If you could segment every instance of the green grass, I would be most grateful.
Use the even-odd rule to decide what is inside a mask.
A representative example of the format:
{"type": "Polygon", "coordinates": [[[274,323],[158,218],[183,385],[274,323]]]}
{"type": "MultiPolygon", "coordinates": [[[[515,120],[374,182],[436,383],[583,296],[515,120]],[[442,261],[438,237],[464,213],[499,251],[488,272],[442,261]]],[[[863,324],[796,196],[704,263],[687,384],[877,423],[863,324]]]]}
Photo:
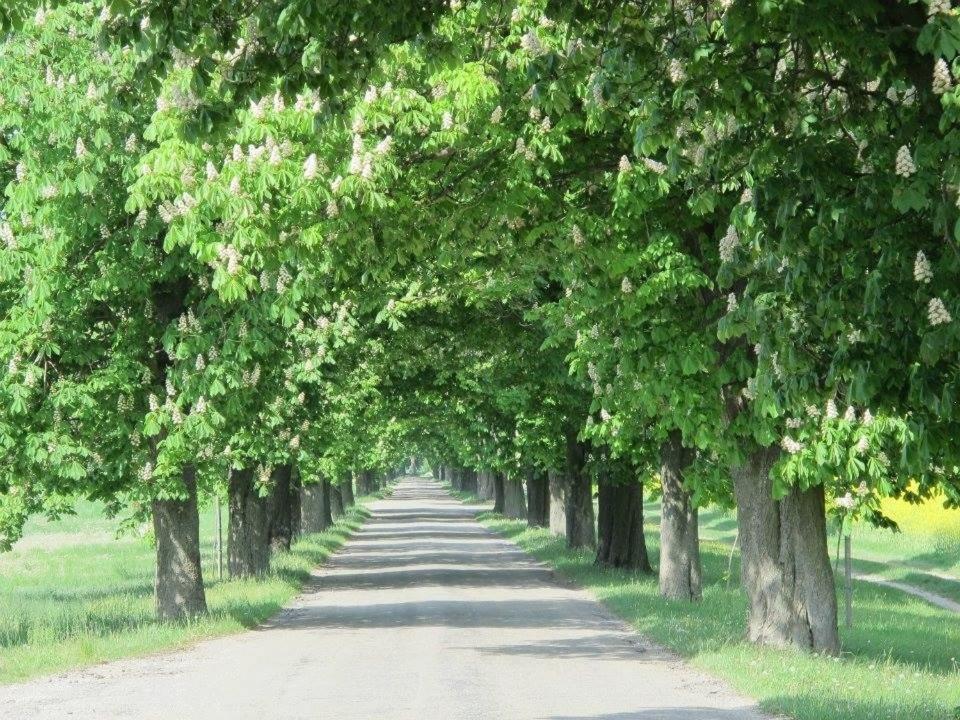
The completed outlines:
{"type": "MultiPolygon", "coordinates": [[[[698,604],[662,600],[658,595],[656,577],[594,567],[592,552],[568,551],[563,540],[542,529],[530,529],[521,521],[511,521],[490,513],[482,513],[481,521],[586,589],[644,635],[679,653],[695,666],[721,678],[742,693],[757,699],[765,710],[787,714],[798,720],[954,720],[960,716],[960,622],[956,616],[898,592],[857,581],[855,628],[841,630],[843,651],[838,659],[789,650],[759,648],[743,641],[746,612],[745,598],[735,580],[728,588],[726,577],[730,545],[715,541],[703,541],[704,600],[698,604]]],[[[652,561],[656,562],[659,550],[656,535],[648,530],[647,539],[652,561]]],[[[739,565],[735,555],[733,568],[734,578],[738,577],[739,565]]],[[[455,493],[460,499],[476,501],[465,494],[455,493]]]]}
{"type": "Polygon", "coordinates": [[[274,614],[302,589],[312,569],[329,557],[368,517],[363,498],[327,532],[301,537],[289,552],[276,555],[269,576],[254,580],[217,580],[215,556],[215,511],[205,508],[201,517],[203,565],[209,615],[186,623],[158,623],[153,616],[154,549],[145,539],[129,536],[114,538],[116,522],[103,518],[100,505],[79,502],[76,515],[56,521],[31,521],[22,547],[0,557],[0,684],[119,658],[183,646],[195,641],[254,627],[274,614]]]}
{"type": "MultiPolygon", "coordinates": [[[[908,528],[896,533],[862,523],[854,526],[852,536],[853,567],[855,571],[913,585],[960,602],[960,511],[953,511],[955,515],[955,527],[948,527],[941,521],[937,533],[921,532],[908,528]]],[[[716,508],[710,508],[700,512],[701,538],[732,546],[736,535],[736,516],[732,511],[716,508]]],[[[659,521],[659,503],[645,503],[645,518],[648,522],[648,528],[656,531],[659,521]]],[[[832,560],[836,559],[838,535],[836,527],[831,527],[828,543],[832,560]]]]}

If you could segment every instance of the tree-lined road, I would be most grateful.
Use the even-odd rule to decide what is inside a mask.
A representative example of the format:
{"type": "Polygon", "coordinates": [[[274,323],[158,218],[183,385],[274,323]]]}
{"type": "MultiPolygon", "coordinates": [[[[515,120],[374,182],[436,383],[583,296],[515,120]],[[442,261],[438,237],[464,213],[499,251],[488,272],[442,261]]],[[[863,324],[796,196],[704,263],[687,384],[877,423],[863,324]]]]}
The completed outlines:
{"type": "Polygon", "coordinates": [[[417,720],[478,718],[576,720],[759,720],[763,716],[747,701],[646,643],[582,591],[559,585],[546,570],[511,543],[494,535],[473,520],[473,510],[452,499],[432,481],[407,477],[391,497],[373,504],[371,521],[316,576],[303,595],[265,627],[237,636],[204,642],[189,650],[117,663],[0,689],[2,716],[21,719],[190,718],[257,719],[417,720]]]}

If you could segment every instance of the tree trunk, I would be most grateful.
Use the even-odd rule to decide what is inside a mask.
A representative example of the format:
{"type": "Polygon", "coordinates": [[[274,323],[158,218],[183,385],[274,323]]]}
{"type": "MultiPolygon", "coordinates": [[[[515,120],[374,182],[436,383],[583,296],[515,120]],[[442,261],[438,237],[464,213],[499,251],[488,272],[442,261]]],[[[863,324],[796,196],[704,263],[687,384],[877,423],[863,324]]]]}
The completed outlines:
{"type": "Polygon", "coordinates": [[[301,529],[303,533],[319,533],[329,528],[332,523],[328,501],[324,496],[326,485],[321,482],[301,486],[300,492],[301,522],[301,529]]]}
{"type": "Polygon", "coordinates": [[[299,470],[295,465],[292,469],[291,485],[290,489],[291,495],[291,520],[293,539],[299,538],[302,533],[301,524],[301,480],[299,470]]]}
{"type": "Polygon", "coordinates": [[[505,517],[512,519],[526,519],[527,515],[527,508],[522,479],[512,473],[500,475],[504,490],[504,502],[503,513],[505,517]]]}
{"type": "Polygon", "coordinates": [[[550,519],[550,499],[547,472],[532,468],[527,471],[527,519],[529,527],[548,527],[550,519]]]}
{"type": "Polygon", "coordinates": [[[586,445],[577,440],[575,430],[567,433],[566,444],[567,466],[566,505],[565,509],[566,519],[566,533],[568,548],[595,547],[596,543],[592,494],[592,481],[585,468],[586,456],[586,445]]]}
{"type": "Polygon", "coordinates": [[[270,510],[269,537],[270,548],[272,552],[289,551],[293,535],[291,473],[291,465],[281,465],[274,468],[271,474],[271,484],[270,493],[268,497],[270,510]]]}
{"type": "Polygon", "coordinates": [[[375,490],[372,471],[368,470],[363,470],[358,473],[357,480],[357,494],[362,496],[372,494],[375,490]]]}
{"type": "Polygon", "coordinates": [[[660,534],[659,592],[662,597],[670,599],[697,601],[702,598],[702,577],[698,530],[698,512],[684,484],[683,473],[693,460],[693,453],[682,446],[682,437],[679,431],[673,430],[660,448],[660,472],[662,487],[662,502],[660,534]]]}
{"type": "Polygon", "coordinates": [[[555,535],[566,536],[566,477],[562,474],[551,469],[548,473],[549,499],[549,529],[555,535]]]}
{"type": "Polygon", "coordinates": [[[744,465],[732,469],[741,545],[742,581],[748,597],[748,638],[755,643],[774,646],[792,645],[820,652],[835,654],[839,652],[836,591],[827,548],[824,493],[822,485],[802,491],[793,487],[781,501],[773,500],[770,472],[779,455],[779,448],[772,446],[752,451],[744,465]]]}
{"type": "Polygon", "coordinates": [[[434,480],[438,480],[440,479],[440,475],[441,469],[436,466],[432,466],[431,471],[432,476],[434,480]]]}
{"type": "Polygon", "coordinates": [[[477,496],[480,501],[487,501],[494,499],[495,491],[492,474],[489,470],[482,470],[478,472],[477,485],[477,496]]]}
{"type": "Polygon", "coordinates": [[[155,603],[156,614],[159,620],[175,620],[197,616],[207,612],[202,574],[199,535],[199,519],[197,501],[196,468],[189,464],[182,470],[182,479],[186,494],[186,499],[157,499],[152,502],[153,522],[156,546],[155,603]]]}
{"type": "Polygon", "coordinates": [[[347,473],[344,477],[341,487],[343,504],[345,509],[355,505],[355,499],[353,485],[353,478],[352,473],[347,473]]]}
{"type": "Polygon", "coordinates": [[[494,493],[494,503],[493,512],[503,514],[505,507],[505,489],[503,476],[501,472],[492,473],[492,481],[494,493]]]}
{"type": "Polygon", "coordinates": [[[332,518],[335,521],[344,515],[344,507],[341,487],[337,484],[329,483],[329,505],[332,518]]]}
{"type": "Polygon", "coordinates": [[[229,575],[234,578],[256,576],[266,573],[269,569],[270,549],[270,510],[268,500],[260,496],[254,484],[252,469],[230,470],[228,494],[229,517],[228,522],[228,567],[229,575]]]}
{"type": "Polygon", "coordinates": [[[599,488],[598,529],[598,542],[596,564],[648,573],[652,572],[647,551],[643,529],[643,514],[642,483],[630,472],[631,477],[612,477],[606,473],[601,477],[599,488]]]}
{"type": "Polygon", "coordinates": [[[462,481],[463,469],[459,467],[451,468],[451,484],[452,488],[456,491],[462,491],[462,481]]]}
{"type": "Polygon", "coordinates": [[[474,469],[464,468],[461,483],[463,492],[473,495],[476,495],[478,491],[478,480],[477,473],[474,469]]]}

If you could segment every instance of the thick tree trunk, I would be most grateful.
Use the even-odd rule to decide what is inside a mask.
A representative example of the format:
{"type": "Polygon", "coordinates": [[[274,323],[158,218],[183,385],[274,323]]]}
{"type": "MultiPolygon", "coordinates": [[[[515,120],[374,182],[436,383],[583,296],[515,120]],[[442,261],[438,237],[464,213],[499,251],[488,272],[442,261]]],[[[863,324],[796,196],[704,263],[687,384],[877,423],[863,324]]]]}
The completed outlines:
{"type": "Polygon", "coordinates": [[[527,473],[526,481],[527,491],[527,517],[528,525],[532,527],[548,527],[550,519],[550,506],[549,483],[547,473],[541,470],[530,468],[527,473]]]}
{"type": "Polygon", "coordinates": [[[548,475],[549,497],[549,529],[555,535],[566,536],[566,477],[560,472],[549,470],[548,475]]]}
{"type": "Polygon", "coordinates": [[[229,517],[228,524],[228,570],[231,577],[246,577],[262,575],[268,571],[270,555],[270,508],[267,499],[260,496],[254,484],[253,471],[249,469],[230,470],[228,494],[229,517]]]}
{"type": "Polygon", "coordinates": [[[156,546],[155,603],[156,614],[159,620],[175,620],[197,616],[207,612],[202,574],[199,537],[199,519],[197,503],[196,467],[187,465],[183,470],[182,478],[186,494],[186,499],[154,500],[152,504],[153,522],[156,546]]]}
{"type": "Polygon", "coordinates": [[[436,466],[432,466],[431,471],[432,477],[436,480],[440,480],[440,475],[441,469],[436,466]]]}
{"type": "Polygon", "coordinates": [[[478,490],[478,480],[477,473],[474,469],[468,468],[464,468],[461,480],[462,490],[464,492],[472,495],[476,495],[478,490]]]}
{"type": "Polygon", "coordinates": [[[680,431],[673,430],[662,445],[660,451],[660,472],[662,487],[662,502],[660,534],[659,592],[663,598],[696,601],[702,599],[702,577],[698,530],[698,513],[684,484],[683,473],[693,460],[693,453],[683,447],[680,431]]]}
{"type": "Polygon", "coordinates": [[[595,547],[596,543],[592,494],[592,481],[585,468],[586,454],[586,446],[577,440],[575,430],[568,433],[566,440],[567,470],[566,501],[565,511],[566,517],[566,533],[568,548],[595,547]]]}
{"type": "Polygon", "coordinates": [[[502,481],[504,489],[504,504],[503,513],[505,517],[512,519],[526,519],[527,515],[527,508],[522,478],[510,472],[510,474],[502,474],[502,481]]]}
{"type": "Polygon", "coordinates": [[[500,472],[492,473],[492,481],[494,492],[494,503],[493,512],[503,514],[505,507],[505,488],[503,475],[500,472]]]}
{"type": "Polygon", "coordinates": [[[752,451],[744,465],[732,469],[741,543],[742,582],[748,597],[748,638],[755,643],[774,646],[791,645],[836,655],[839,651],[835,586],[827,549],[824,493],[822,485],[803,491],[793,488],[781,501],[773,500],[770,472],[779,455],[779,448],[769,447],[752,451]]]}
{"type": "Polygon", "coordinates": [[[347,473],[342,481],[341,490],[342,498],[345,509],[355,505],[355,498],[353,484],[353,478],[352,473],[347,473]]]}
{"type": "Polygon", "coordinates": [[[341,486],[329,482],[329,505],[332,518],[335,521],[344,515],[344,507],[341,486]]]}
{"type": "Polygon", "coordinates": [[[480,501],[487,501],[494,499],[495,491],[492,473],[488,470],[482,470],[478,472],[477,485],[477,496],[480,501]]]}
{"type": "Polygon", "coordinates": [[[324,497],[326,486],[323,482],[302,485],[300,492],[301,522],[301,529],[303,533],[319,533],[329,528],[332,523],[330,515],[328,499],[324,497]]]}
{"type": "Polygon", "coordinates": [[[274,468],[271,474],[271,486],[268,498],[270,511],[269,534],[270,547],[273,552],[286,551],[290,550],[293,534],[291,472],[291,465],[282,465],[274,468]]]}
{"type": "Polygon", "coordinates": [[[450,480],[452,488],[456,491],[462,491],[463,487],[462,486],[463,469],[459,467],[451,468],[451,480],[450,480]]]}
{"type": "Polygon", "coordinates": [[[652,572],[647,551],[643,529],[643,511],[642,486],[638,477],[613,478],[605,473],[600,482],[599,489],[598,526],[598,542],[596,564],[648,573],[652,572]]]}

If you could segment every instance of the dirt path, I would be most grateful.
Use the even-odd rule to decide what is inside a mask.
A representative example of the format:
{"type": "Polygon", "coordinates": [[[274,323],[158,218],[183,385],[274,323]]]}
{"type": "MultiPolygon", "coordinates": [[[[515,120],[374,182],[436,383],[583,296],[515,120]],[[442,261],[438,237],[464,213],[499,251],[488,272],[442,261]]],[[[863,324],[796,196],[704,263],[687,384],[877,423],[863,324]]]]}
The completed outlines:
{"type": "Polygon", "coordinates": [[[508,541],[496,536],[475,522],[472,509],[452,499],[431,481],[407,478],[390,499],[374,503],[372,520],[317,574],[308,590],[269,624],[253,632],[201,643],[189,650],[104,665],[43,680],[0,688],[0,717],[88,720],[124,719],[339,720],[533,720],[759,720],[763,717],[749,702],[644,641],[583,592],[554,583],[549,572],[508,541]]]}
{"type": "MultiPolygon", "coordinates": [[[[960,613],[960,604],[942,595],[928,591],[916,586],[896,581],[889,580],[880,576],[858,573],[854,573],[853,577],[858,580],[898,590],[919,598],[933,605],[951,612],[960,613]]],[[[943,579],[954,579],[950,576],[937,575],[943,579]]]]}

